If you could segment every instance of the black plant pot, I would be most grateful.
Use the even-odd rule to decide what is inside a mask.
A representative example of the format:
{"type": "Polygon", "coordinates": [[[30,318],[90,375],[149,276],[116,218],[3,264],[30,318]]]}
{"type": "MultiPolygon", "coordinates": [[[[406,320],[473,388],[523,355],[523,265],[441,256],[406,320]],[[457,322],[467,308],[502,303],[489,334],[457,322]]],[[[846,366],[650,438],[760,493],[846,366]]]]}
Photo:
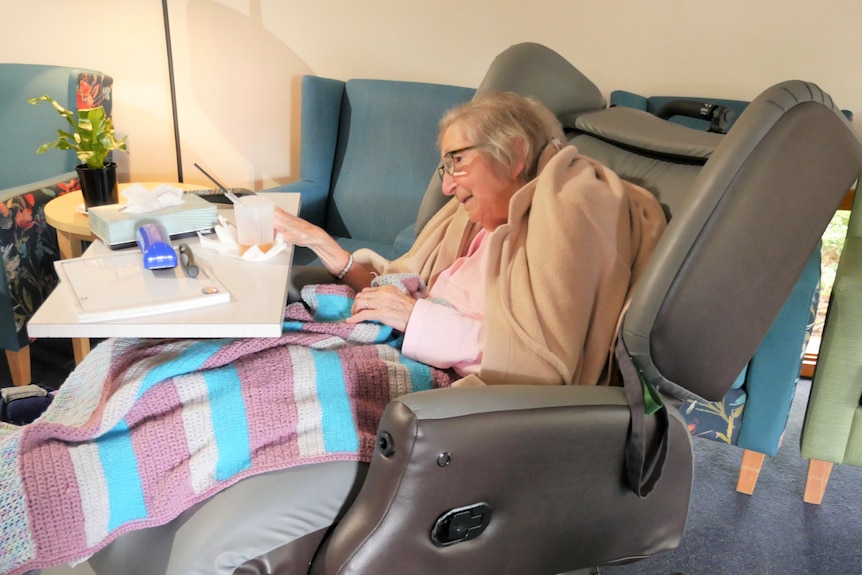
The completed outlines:
{"type": "Polygon", "coordinates": [[[117,166],[115,162],[104,164],[104,168],[98,169],[90,168],[85,164],[81,164],[76,167],[83,197],[85,208],[118,203],[117,166]]]}

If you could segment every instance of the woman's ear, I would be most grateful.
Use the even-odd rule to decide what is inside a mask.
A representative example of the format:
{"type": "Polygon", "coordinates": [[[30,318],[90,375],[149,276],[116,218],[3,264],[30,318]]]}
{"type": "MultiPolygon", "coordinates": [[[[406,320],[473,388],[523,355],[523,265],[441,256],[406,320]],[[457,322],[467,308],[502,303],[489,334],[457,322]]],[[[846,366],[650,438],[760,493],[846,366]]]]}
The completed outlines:
{"type": "Polygon", "coordinates": [[[514,138],[513,142],[516,154],[516,158],[511,167],[511,176],[513,180],[516,180],[523,175],[525,180],[527,179],[525,173],[526,169],[525,148],[523,140],[519,138],[514,138]]]}
{"type": "Polygon", "coordinates": [[[537,163],[537,175],[542,172],[547,163],[561,150],[563,146],[559,139],[555,138],[552,138],[540,153],[537,163]]]}

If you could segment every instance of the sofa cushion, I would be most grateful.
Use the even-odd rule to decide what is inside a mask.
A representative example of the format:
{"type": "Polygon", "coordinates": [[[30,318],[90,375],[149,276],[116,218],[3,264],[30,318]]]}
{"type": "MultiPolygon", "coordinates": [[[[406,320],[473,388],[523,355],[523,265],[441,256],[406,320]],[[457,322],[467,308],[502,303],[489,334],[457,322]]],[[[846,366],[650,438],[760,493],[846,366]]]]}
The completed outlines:
{"type": "Polygon", "coordinates": [[[438,164],[437,135],[439,121],[445,111],[455,105],[470,100],[474,89],[434,84],[377,80],[349,80],[345,87],[325,227],[332,235],[361,241],[368,245],[374,243],[393,244],[401,231],[407,226],[413,224],[429,180],[438,164]]]}

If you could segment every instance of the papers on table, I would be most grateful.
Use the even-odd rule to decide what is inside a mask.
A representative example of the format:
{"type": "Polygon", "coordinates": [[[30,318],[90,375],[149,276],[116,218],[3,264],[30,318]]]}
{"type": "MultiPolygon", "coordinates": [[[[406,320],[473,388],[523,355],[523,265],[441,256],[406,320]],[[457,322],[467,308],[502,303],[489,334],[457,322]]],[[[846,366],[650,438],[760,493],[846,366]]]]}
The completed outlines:
{"type": "Polygon", "coordinates": [[[230,302],[230,294],[214,275],[206,269],[201,269],[196,278],[188,277],[181,267],[157,270],[148,270],[143,267],[142,254],[137,251],[94,257],[83,257],[57,261],[55,267],[62,282],[66,283],[72,296],[79,321],[83,323],[120,319],[167,313],[230,302]]]}

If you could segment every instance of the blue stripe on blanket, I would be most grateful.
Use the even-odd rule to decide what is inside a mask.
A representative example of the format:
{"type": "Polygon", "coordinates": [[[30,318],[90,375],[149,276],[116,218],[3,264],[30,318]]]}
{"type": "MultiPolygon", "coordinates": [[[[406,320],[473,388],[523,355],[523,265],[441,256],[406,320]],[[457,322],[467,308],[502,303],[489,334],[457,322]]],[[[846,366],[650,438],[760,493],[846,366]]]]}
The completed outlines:
{"type": "Polygon", "coordinates": [[[341,358],[336,351],[326,351],[310,350],[314,361],[319,402],[322,411],[321,418],[325,448],[327,452],[356,451],[359,447],[359,443],[349,397],[347,393],[341,358]]]}
{"type": "Polygon", "coordinates": [[[216,466],[216,480],[226,480],[240,472],[251,467],[251,458],[249,432],[240,378],[236,369],[231,364],[221,368],[209,371],[204,374],[208,390],[212,424],[218,452],[218,460],[216,466]]]}
{"type": "Polygon", "coordinates": [[[108,529],[110,533],[130,521],[147,518],[147,514],[142,485],[138,470],[137,460],[128,427],[124,421],[120,421],[111,431],[98,440],[98,451],[108,492],[109,510],[108,529]]]}
{"type": "Polygon", "coordinates": [[[353,302],[353,298],[347,297],[343,294],[333,294],[319,293],[315,295],[318,307],[314,315],[315,321],[322,322],[333,322],[342,321],[351,316],[351,310],[353,302]]]}
{"type": "Polygon", "coordinates": [[[222,349],[228,340],[222,339],[215,339],[211,340],[201,340],[197,341],[168,361],[152,368],[143,379],[138,394],[138,399],[154,385],[163,380],[199,370],[204,363],[216,352],[222,349]]]}
{"type": "Polygon", "coordinates": [[[400,354],[400,363],[408,369],[410,376],[411,390],[412,392],[431,389],[433,380],[431,370],[431,368],[427,365],[408,358],[400,354]]]}
{"type": "MultiPolygon", "coordinates": [[[[108,529],[112,531],[131,521],[148,517],[144,499],[142,482],[138,472],[137,458],[127,423],[123,419],[113,429],[98,440],[98,451],[103,470],[108,493],[110,515],[108,529]]],[[[169,360],[152,368],[143,379],[137,393],[138,398],[155,385],[166,379],[198,370],[211,355],[223,347],[225,340],[202,340],[194,343],[183,352],[169,360]]]]}

